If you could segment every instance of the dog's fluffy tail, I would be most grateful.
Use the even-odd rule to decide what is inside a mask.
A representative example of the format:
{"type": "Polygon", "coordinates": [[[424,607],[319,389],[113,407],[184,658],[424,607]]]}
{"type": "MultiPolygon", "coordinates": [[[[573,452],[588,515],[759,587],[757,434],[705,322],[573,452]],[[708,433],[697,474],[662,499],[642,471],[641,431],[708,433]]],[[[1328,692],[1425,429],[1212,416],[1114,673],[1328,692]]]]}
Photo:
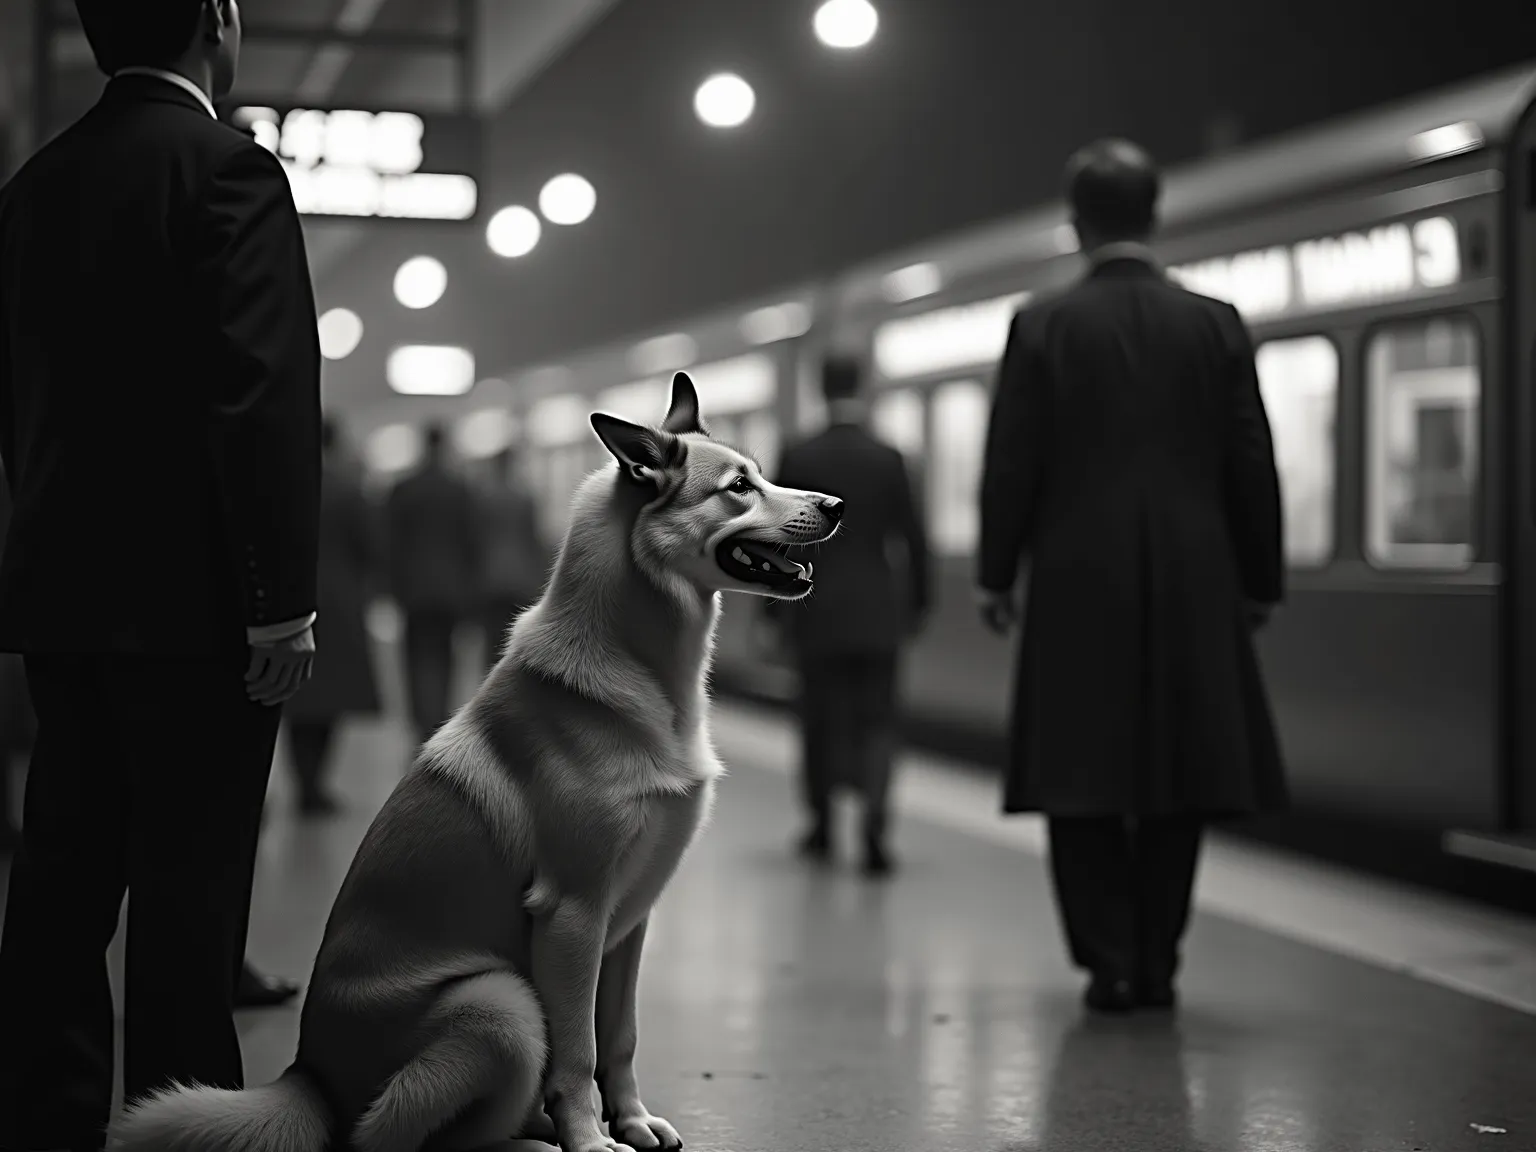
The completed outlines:
{"type": "Polygon", "coordinates": [[[328,1107],[311,1081],[301,1072],[291,1068],[272,1084],[244,1091],[175,1085],[126,1111],[109,1146],[112,1152],[326,1152],[331,1140],[331,1120],[328,1107]]]}

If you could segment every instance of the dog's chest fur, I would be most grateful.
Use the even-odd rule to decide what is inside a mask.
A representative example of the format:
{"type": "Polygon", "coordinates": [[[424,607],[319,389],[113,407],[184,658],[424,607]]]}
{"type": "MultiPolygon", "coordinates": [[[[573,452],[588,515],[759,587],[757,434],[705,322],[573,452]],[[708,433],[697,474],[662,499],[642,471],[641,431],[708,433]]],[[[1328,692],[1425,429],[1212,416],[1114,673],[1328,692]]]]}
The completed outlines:
{"type": "Polygon", "coordinates": [[[670,792],[650,794],[640,799],[639,826],[629,846],[618,856],[612,876],[610,915],[605,951],[624,938],[651,911],[710,812],[714,795],[714,779],[702,779],[687,793],[670,792]]]}

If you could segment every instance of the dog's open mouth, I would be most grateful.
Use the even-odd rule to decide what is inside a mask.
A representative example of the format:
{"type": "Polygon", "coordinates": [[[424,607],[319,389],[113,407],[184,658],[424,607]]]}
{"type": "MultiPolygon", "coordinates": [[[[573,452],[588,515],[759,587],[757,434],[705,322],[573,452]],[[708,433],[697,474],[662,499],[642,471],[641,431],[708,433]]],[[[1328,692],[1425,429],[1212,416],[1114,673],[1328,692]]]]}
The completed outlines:
{"type": "Polygon", "coordinates": [[[722,570],[735,579],[776,589],[807,589],[812,583],[812,565],[800,565],[781,554],[777,546],[743,536],[726,538],[716,549],[716,560],[722,570]]]}

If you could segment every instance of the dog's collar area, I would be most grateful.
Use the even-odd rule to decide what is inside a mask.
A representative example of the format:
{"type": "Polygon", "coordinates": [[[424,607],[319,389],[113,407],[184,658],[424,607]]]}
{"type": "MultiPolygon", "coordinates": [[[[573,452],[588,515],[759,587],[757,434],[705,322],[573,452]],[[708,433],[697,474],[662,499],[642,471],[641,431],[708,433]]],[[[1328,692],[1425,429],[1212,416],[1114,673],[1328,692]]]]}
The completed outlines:
{"type": "Polygon", "coordinates": [[[740,581],[778,588],[811,583],[813,566],[799,564],[780,554],[773,545],[743,536],[733,536],[722,542],[716,549],[716,561],[727,574],[740,581]]]}

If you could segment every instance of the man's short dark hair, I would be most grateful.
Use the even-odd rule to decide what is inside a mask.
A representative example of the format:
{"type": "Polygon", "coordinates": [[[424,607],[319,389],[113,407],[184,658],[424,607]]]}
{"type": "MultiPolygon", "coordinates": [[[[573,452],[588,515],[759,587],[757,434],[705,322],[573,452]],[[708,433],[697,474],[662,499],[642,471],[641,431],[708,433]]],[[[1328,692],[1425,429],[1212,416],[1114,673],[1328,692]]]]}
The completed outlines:
{"type": "Polygon", "coordinates": [[[1157,203],[1160,192],[1160,176],[1155,162],[1145,150],[1128,140],[1113,138],[1097,141],[1081,149],[1071,157],[1066,167],[1067,198],[1077,221],[1108,237],[1137,237],[1147,235],[1155,224],[1157,203]]]}
{"type": "Polygon", "coordinates": [[[108,76],[127,66],[164,67],[178,60],[192,41],[206,0],[75,0],[81,23],[100,70],[108,76]]]}
{"type": "Polygon", "coordinates": [[[824,397],[829,401],[853,398],[859,394],[861,373],[860,366],[857,361],[847,357],[833,356],[824,361],[822,368],[822,389],[824,397]]]}

